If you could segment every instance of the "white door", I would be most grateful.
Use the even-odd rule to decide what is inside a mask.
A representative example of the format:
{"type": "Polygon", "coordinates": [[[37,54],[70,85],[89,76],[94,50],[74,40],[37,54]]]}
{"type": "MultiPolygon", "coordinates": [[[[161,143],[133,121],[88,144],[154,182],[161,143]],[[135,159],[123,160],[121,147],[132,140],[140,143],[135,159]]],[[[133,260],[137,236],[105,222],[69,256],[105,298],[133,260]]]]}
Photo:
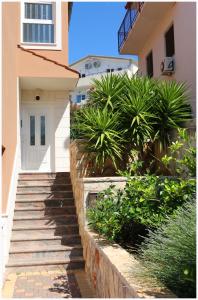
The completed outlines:
{"type": "Polygon", "coordinates": [[[50,123],[49,119],[50,117],[50,113],[46,108],[38,107],[36,108],[31,106],[23,107],[22,113],[21,126],[21,150],[22,170],[30,171],[45,172],[51,172],[50,159],[50,151],[51,147],[50,138],[50,123]]]}

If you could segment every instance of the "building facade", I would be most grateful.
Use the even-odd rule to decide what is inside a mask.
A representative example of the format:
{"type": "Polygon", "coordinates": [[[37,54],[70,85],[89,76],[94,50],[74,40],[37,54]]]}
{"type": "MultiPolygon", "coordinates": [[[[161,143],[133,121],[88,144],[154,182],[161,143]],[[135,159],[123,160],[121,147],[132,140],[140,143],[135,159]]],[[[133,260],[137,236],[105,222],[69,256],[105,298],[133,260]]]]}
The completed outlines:
{"type": "Polygon", "coordinates": [[[68,36],[69,20],[71,12],[71,2],[51,0],[47,1],[26,0],[18,2],[2,2],[2,39],[3,43],[2,50],[3,99],[2,110],[2,212],[1,210],[3,233],[4,265],[7,259],[17,185],[18,174],[25,172],[70,172],[69,146],[70,142],[70,112],[69,91],[75,88],[80,74],[68,66],[68,36]]]}
{"type": "Polygon", "coordinates": [[[129,54],[138,55],[138,63],[139,69],[138,73],[141,75],[147,75],[151,77],[169,80],[176,80],[179,82],[186,82],[189,89],[190,99],[194,117],[195,119],[196,105],[196,2],[128,2],[126,6],[127,11],[118,32],[118,45],[120,54],[129,54]]]}
{"type": "Polygon", "coordinates": [[[101,79],[101,77],[106,75],[110,73],[115,74],[120,74],[127,73],[130,77],[138,71],[137,63],[131,59],[122,58],[118,57],[98,56],[91,55],[83,58],[70,65],[70,67],[76,70],[80,73],[80,78],[76,87],[75,90],[70,93],[71,102],[79,106],[87,102],[88,94],[90,88],[93,83],[93,79],[101,79]]]}

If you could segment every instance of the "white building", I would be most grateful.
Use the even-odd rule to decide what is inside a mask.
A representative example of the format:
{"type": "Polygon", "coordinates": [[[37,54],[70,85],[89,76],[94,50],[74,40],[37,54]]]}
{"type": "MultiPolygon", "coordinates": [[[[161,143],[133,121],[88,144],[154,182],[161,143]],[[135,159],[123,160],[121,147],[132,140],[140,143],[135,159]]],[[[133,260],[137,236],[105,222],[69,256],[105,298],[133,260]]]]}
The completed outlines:
{"type": "Polygon", "coordinates": [[[89,55],[81,59],[70,65],[73,69],[77,70],[80,74],[80,78],[76,87],[75,90],[70,93],[70,98],[72,102],[78,105],[83,105],[86,101],[88,96],[88,92],[92,84],[92,79],[99,79],[103,76],[111,72],[115,74],[121,74],[125,72],[130,76],[136,73],[138,69],[137,64],[138,63],[131,59],[122,58],[118,57],[102,56],[89,55]]]}

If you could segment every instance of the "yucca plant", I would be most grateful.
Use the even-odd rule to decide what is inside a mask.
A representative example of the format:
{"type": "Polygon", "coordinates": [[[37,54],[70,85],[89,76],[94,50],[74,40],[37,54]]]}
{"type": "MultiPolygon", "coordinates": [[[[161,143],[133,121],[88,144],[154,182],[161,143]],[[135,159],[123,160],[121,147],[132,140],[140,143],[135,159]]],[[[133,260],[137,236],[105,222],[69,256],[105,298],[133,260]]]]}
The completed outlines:
{"type": "Polygon", "coordinates": [[[118,161],[122,158],[122,153],[124,140],[123,138],[124,130],[121,130],[121,123],[120,114],[117,112],[109,112],[106,107],[103,109],[90,107],[86,107],[80,110],[76,115],[74,128],[77,128],[79,131],[79,137],[85,139],[85,151],[90,154],[90,158],[93,157],[93,162],[96,167],[101,169],[101,173],[103,172],[105,164],[108,160],[111,160],[115,168],[117,168],[118,161]]]}
{"type": "Polygon", "coordinates": [[[96,79],[93,80],[93,89],[90,91],[89,96],[89,102],[91,105],[95,104],[100,107],[105,108],[105,107],[109,109],[114,110],[119,107],[119,100],[121,96],[123,93],[124,86],[123,82],[125,76],[118,75],[110,73],[110,74],[103,76],[102,76],[100,80],[96,79]]]}
{"type": "Polygon", "coordinates": [[[144,156],[145,158],[144,149],[146,144],[152,144],[154,137],[154,126],[153,126],[156,122],[156,117],[153,113],[153,109],[156,93],[156,81],[149,79],[151,78],[143,77],[142,78],[135,76],[131,78],[125,75],[124,80],[124,86],[125,84],[124,94],[120,100],[120,109],[123,119],[123,127],[126,131],[125,135],[129,145],[128,152],[135,148],[135,149],[139,151],[139,157],[142,161],[144,156]]]}
{"type": "MultiPolygon", "coordinates": [[[[126,75],[121,75],[109,74],[98,80],[94,80],[92,89],[90,92],[88,104],[77,112],[72,129],[76,137],[81,137],[89,141],[89,146],[86,151],[94,153],[95,157],[95,164],[104,168],[104,162],[110,159],[116,166],[119,159],[123,160],[122,166],[125,166],[128,162],[131,150],[135,149],[139,151],[139,158],[143,161],[149,162],[155,158],[154,170],[157,166],[156,162],[164,152],[171,141],[171,135],[173,130],[185,125],[185,121],[190,120],[191,116],[190,106],[187,102],[188,98],[185,84],[177,83],[173,81],[167,81],[163,82],[146,77],[133,76],[132,78],[126,75]],[[112,130],[110,134],[108,130],[112,130]]],[[[148,164],[143,167],[142,171],[143,173],[148,164]]]]}
{"type": "Polygon", "coordinates": [[[184,127],[186,121],[188,121],[192,118],[190,104],[189,106],[188,100],[189,98],[187,92],[187,86],[183,83],[179,83],[175,81],[159,81],[157,87],[157,91],[155,104],[153,108],[153,112],[157,117],[157,121],[154,128],[157,135],[160,143],[161,148],[165,148],[166,146],[170,144],[172,130],[180,127],[184,127]]]}

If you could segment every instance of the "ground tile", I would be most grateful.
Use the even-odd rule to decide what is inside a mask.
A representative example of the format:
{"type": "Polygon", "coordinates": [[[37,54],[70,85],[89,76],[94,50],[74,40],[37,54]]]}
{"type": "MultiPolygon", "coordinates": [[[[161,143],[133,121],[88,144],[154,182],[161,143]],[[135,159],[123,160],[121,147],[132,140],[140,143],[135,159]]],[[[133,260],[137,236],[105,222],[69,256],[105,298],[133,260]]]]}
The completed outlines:
{"type": "Polygon", "coordinates": [[[11,273],[7,274],[3,290],[3,294],[4,298],[86,298],[93,298],[94,294],[88,281],[86,274],[83,270],[71,271],[73,270],[67,271],[62,269],[62,273],[59,268],[55,269],[49,268],[50,269],[45,268],[45,270],[35,270],[35,272],[29,270],[23,274],[11,273]]]}

